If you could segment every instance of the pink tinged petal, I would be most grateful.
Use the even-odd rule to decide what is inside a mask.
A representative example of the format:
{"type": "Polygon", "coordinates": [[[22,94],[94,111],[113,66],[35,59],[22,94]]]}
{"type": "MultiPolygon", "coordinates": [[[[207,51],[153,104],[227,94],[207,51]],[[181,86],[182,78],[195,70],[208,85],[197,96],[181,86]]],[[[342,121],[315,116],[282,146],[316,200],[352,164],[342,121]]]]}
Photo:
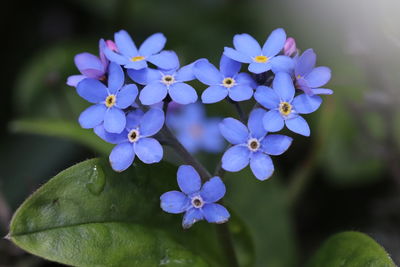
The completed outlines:
{"type": "Polygon", "coordinates": [[[123,86],[124,82],[124,77],[125,79],[124,73],[121,67],[117,64],[112,62],[109,66],[108,86],[109,92],[112,94],[114,94],[123,86]]]}
{"type": "Polygon", "coordinates": [[[106,99],[107,95],[107,89],[104,84],[97,80],[89,78],[83,80],[79,83],[77,87],[77,94],[86,100],[91,103],[98,103],[102,102],[106,99]]]}
{"type": "Polygon", "coordinates": [[[224,55],[236,61],[243,63],[251,63],[252,61],[252,60],[251,56],[247,55],[237,51],[234,49],[229,47],[225,47],[224,50],[224,55]]]}
{"type": "Polygon", "coordinates": [[[262,141],[262,148],[264,153],[271,155],[280,155],[284,153],[290,146],[293,140],[291,137],[286,136],[282,135],[273,134],[271,135],[267,135],[262,141]]]}
{"type": "Polygon", "coordinates": [[[205,219],[201,210],[196,208],[190,208],[185,214],[183,218],[182,225],[183,228],[186,229],[190,228],[192,225],[198,221],[205,219]]]}
{"type": "Polygon", "coordinates": [[[163,156],[163,151],[162,147],[158,141],[156,139],[152,138],[142,138],[134,144],[134,149],[136,154],[139,158],[142,161],[147,164],[150,164],[160,162],[163,156]]]}
{"type": "Polygon", "coordinates": [[[143,68],[145,69],[136,70],[132,69],[128,69],[127,72],[130,78],[137,83],[141,84],[142,85],[146,85],[152,82],[161,80],[162,76],[161,72],[159,70],[148,68],[143,68]]]}
{"type": "Polygon", "coordinates": [[[249,163],[250,157],[250,153],[249,149],[245,146],[240,145],[236,145],[228,149],[224,154],[222,158],[222,168],[227,171],[234,172],[240,171],[241,170],[246,167],[249,163]]]}
{"type": "Polygon", "coordinates": [[[195,75],[198,80],[207,85],[217,85],[221,84],[224,78],[223,76],[216,67],[205,59],[201,59],[196,62],[193,69],[195,75]]]}
{"type": "Polygon", "coordinates": [[[237,120],[232,118],[226,118],[219,124],[219,128],[221,133],[227,141],[231,143],[232,144],[242,144],[246,143],[249,135],[248,129],[247,128],[244,124],[237,120]]]}
{"type": "Polygon", "coordinates": [[[86,76],[82,75],[71,75],[73,76],[69,76],[67,80],[67,85],[75,87],[77,86],[79,82],[86,78],[86,76]]]}
{"type": "Polygon", "coordinates": [[[220,62],[220,69],[222,74],[226,77],[232,77],[236,75],[240,70],[241,66],[241,63],[234,60],[224,55],[222,55],[220,62]]]}
{"type": "Polygon", "coordinates": [[[309,86],[313,88],[317,88],[325,85],[331,78],[331,72],[330,68],[321,66],[323,67],[317,67],[312,70],[309,74],[305,76],[305,78],[307,81],[309,86]]]}
{"type": "MultiPolygon", "coordinates": [[[[105,39],[100,39],[99,42],[99,55],[101,62],[103,66],[103,68],[104,72],[108,64],[108,61],[104,53],[105,48],[108,46],[106,41],[103,40],[105,39]]],[[[115,48],[116,48],[114,41],[108,40],[110,42],[114,44],[115,48]]],[[[113,50],[112,48],[109,49],[113,50]]]]}
{"type": "Polygon", "coordinates": [[[270,156],[267,155],[260,152],[255,152],[251,157],[250,163],[250,167],[253,173],[256,177],[259,180],[263,181],[269,178],[270,178],[274,171],[274,166],[270,156]]]}
{"type": "Polygon", "coordinates": [[[210,223],[215,223],[220,224],[224,223],[228,221],[230,217],[229,213],[225,207],[219,204],[215,203],[211,203],[209,204],[205,204],[202,209],[205,219],[210,223]]]}
{"type": "Polygon", "coordinates": [[[307,49],[298,59],[296,63],[295,71],[295,75],[297,76],[299,75],[304,77],[305,76],[310,73],[315,66],[316,62],[316,55],[313,49],[307,49]]]}
{"type": "Polygon", "coordinates": [[[105,48],[104,51],[104,53],[108,60],[109,60],[118,64],[123,65],[129,63],[129,58],[126,57],[116,53],[112,51],[108,48],[105,48]]]}
{"type": "Polygon", "coordinates": [[[281,28],[277,28],[279,29],[276,29],[270,34],[263,47],[262,50],[263,55],[267,56],[268,57],[272,57],[276,55],[283,49],[286,39],[286,35],[285,31],[281,28]]]}
{"type": "Polygon", "coordinates": [[[165,85],[158,81],[151,83],[147,85],[141,90],[139,98],[142,104],[145,105],[152,105],[157,103],[163,100],[166,96],[168,92],[168,91],[165,85]]]}
{"type": "Polygon", "coordinates": [[[329,95],[333,94],[333,91],[331,89],[321,88],[317,88],[315,89],[311,89],[311,92],[315,95],[329,95]]]}
{"type": "Polygon", "coordinates": [[[263,63],[253,62],[249,64],[248,70],[251,72],[257,74],[259,74],[270,70],[272,66],[270,62],[263,63]]]}
{"type": "Polygon", "coordinates": [[[87,69],[92,69],[97,70],[104,73],[104,67],[102,63],[98,57],[92,54],[88,53],[84,52],[86,53],[82,53],[75,55],[74,60],[75,64],[81,73],[85,74],[81,72],[87,69]]]}
{"type": "Polygon", "coordinates": [[[286,120],[285,123],[287,127],[287,128],[293,132],[300,134],[304,136],[310,136],[310,129],[308,124],[301,116],[297,116],[297,117],[286,120]]]}
{"type": "Polygon", "coordinates": [[[248,124],[248,128],[252,137],[259,139],[263,137],[267,134],[267,130],[264,127],[263,123],[263,119],[267,112],[261,108],[257,108],[252,111],[249,116],[248,124]]]}
{"type": "Polygon", "coordinates": [[[302,78],[297,78],[296,80],[296,84],[295,84],[297,89],[299,89],[306,93],[308,95],[313,95],[313,94],[312,90],[308,84],[307,80],[305,80],[305,79],[301,77],[302,78]]]}
{"type": "Polygon", "coordinates": [[[216,176],[212,178],[204,184],[200,192],[200,195],[205,202],[210,203],[218,201],[225,195],[226,191],[225,185],[224,184],[220,178],[216,176]]]}
{"type": "Polygon", "coordinates": [[[205,91],[203,91],[201,98],[203,103],[205,104],[209,104],[218,102],[224,99],[228,94],[228,89],[222,86],[218,85],[208,87],[205,91]]]}
{"type": "Polygon", "coordinates": [[[146,39],[141,45],[139,49],[139,54],[143,56],[149,56],[157,53],[161,51],[164,47],[166,43],[166,37],[161,33],[155,33],[146,39]]]}
{"type": "Polygon", "coordinates": [[[284,55],[287,56],[291,57],[292,56],[297,52],[297,49],[295,39],[291,37],[288,37],[285,42],[283,50],[284,50],[284,55]]]}
{"type": "Polygon", "coordinates": [[[201,179],[198,173],[192,166],[188,165],[181,165],[178,170],[177,174],[177,178],[178,184],[182,192],[183,192],[188,195],[192,194],[201,190],[201,179]]]}
{"type": "Polygon", "coordinates": [[[136,56],[138,52],[136,47],[132,39],[128,33],[124,30],[120,30],[120,31],[114,34],[114,39],[120,53],[127,57],[131,57],[136,56]]]}
{"type": "Polygon", "coordinates": [[[147,60],[148,61],[153,64],[162,69],[168,70],[170,69],[174,69],[179,67],[179,61],[177,56],[175,52],[171,51],[163,51],[158,54],[150,56],[147,60]]]}
{"type": "Polygon", "coordinates": [[[112,107],[107,110],[104,117],[104,127],[107,132],[114,133],[120,133],[125,129],[126,123],[126,118],[125,114],[121,109],[114,107],[112,107]]]}
{"type": "Polygon", "coordinates": [[[301,95],[296,96],[293,101],[292,104],[296,112],[302,114],[308,114],[313,112],[317,110],[320,106],[322,102],[322,98],[316,95],[312,96],[309,96],[305,94],[301,94],[301,95]]]}
{"type": "Polygon", "coordinates": [[[294,67],[294,62],[292,58],[285,56],[277,56],[272,59],[271,60],[271,70],[275,73],[282,72],[293,73],[294,67]]]}
{"type": "Polygon", "coordinates": [[[253,37],[248,34],[236,34],[233,39],[233,43],[236,50],[242,53],[253,57],[256,56],[261,55],[261,48],[259,44],[253,37]]]}
{"type": "Polygon", "coordinates": [[[129,84],[122,87],[122,89],[117,93],[116,100],[116,106],[119,108],[124,109],[130,106],[135,100],[138,94],[138,89],[136,85],[134,84],[129,84]]]}
{"type": "Polygon", "coordinates": [[[141,117],[140,122],[139,130],[141,135],[147,137],[147,136],[151,136],[159,132],[162,127],[163,127],[165,119],[164,113],[161,109],[155,108],[153,108],[148,111],[141,117]]]}
{"type": "Polygon", "coordinates": [[[104,71],[93,69],[84,69],[86,70],[82,70],[82,74],[89,78],[98,79],[98,80],[103,77],[104,77],[105,74],[104,71]]]}
{"type": "Polygon", "coordinates": [[[269,87],[263,86],[259,86],[256,91],[254,95],[254,97],[258,103],[265,107],[266,108],[271,109],[275,109],[279,107],[280,99],[279,97],[273,89],[269,87]]]}
{"type": "Polygon", "coordinates": [[[178,82],[173,84],[172,84],[169,89],[169,94],[173,101],[174,101],[180,104],[184,105],[196,102],[198,98],[197,94],[194,88],[191,86],[185,83],[178,82]]]}
{"type": "Polygon", "coordinates": [[[105,42],[107,47],[111,50],[117,52],[118,52],[118,49],[115,43],[116,42],[114,42],[111,40],[106,40],[105,42]]]}
{"type": "Polygon", "coordinates": [[[274,79],[273,82],[273,88],[282,101],[291,102],[294,96],[295,92],[295,90],[293,82],[291,77],[288,73],[282,72],[276,74],[274,79]]]}
{"type": "Polygon", "coordinates": [[[229,96],[232,100],[237,101],[242,101],[247,100],[251,98],[253,94],[253,90],[250,85],[237,85],[229,89],[229,96]]]}
{"type": "Polygon", "coordinates": [[[181,192],[177,191],[171,191],[163,194],[160,198],[161,203],[161,207],[164,211],[169,213],[178,214],[184,212],[190,205],[190,200],[186,195],[181,192]]]}
{"type": "Polygon", "coordinates": [[[269,110],[265,115],[263,119],[263,125],[266,130],[270,132],[276,132],[281,130],[284,126],[284,120],[278,110],[269,110]]]}
{"type": "Polygon", "coordinates": [[[106,110],[106,107],[102,104],[98,104],[89,107],[81,113],[79,118],[79,122],[82,128],[88,129],[93,128],[102,123],[103,121],[106,110]]]}
{"type": "Polygon", "coordinates": [[[124,142],[115,146],[111,152],[109,158],[110,163],[114,171],[121,172],[125,170],[131,166],[134,160],[135,156],[132,144],[128,142],[124,142]]]}

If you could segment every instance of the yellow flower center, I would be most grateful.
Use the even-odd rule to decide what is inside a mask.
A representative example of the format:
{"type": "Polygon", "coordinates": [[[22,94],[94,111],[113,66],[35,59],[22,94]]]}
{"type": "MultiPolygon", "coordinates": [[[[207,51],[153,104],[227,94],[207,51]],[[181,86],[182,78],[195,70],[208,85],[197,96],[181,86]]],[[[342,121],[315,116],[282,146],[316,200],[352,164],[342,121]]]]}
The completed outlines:
{"type": "Polygon", "coordinates": [[[298,76],[295,78],[300,79],[303,77],[301,75],[296,75],[298,76]]]}
{"type": "Polygon", "coordinates": [[[164,75],[162,78],[162,82],[167,85],[170,85],[174,83],[175,82],[175,78],[171,75],[164,75]]]}
{"type": "Polygon", "coordinates": [[[145,57],[143,56],[134,56],[136,57],[132,57],[131,60],[131,61],[135,62],[140,61],[145,59],[145,57]]]}
{"type": "Polygon", "coordinates": [[[279,110],[282,115],[287,116],[290,114],[291,114],[292,110],[292,105],[290,103],[286,102],[281,102],[279,106],[279,110]]]}
{"type": "Polygon", "coordinates": [[[255,62],[260,63],[266,63],[269,59],[268,57],[261,55],[259,56],[257,56],[253,58],[255,62]]]}
{"type": "Polygon", "coordinates": [[[236,81],[232,78],[228,77],[224,79],[222,83],[224,87],[229,88],[233,87],[236,83],[236,81]]]}
{"type": "Polygon", "coordinates": [[[110,108],[114,106],[116,102],[116,96],[114,95],[110,95],[106,97],[105,103],[106,107],[110,108]]]}
{"type": "Polygon", "coordinates": [[[128,140],[132,143],[136,142],[139,138],[139,131],[136,129],[131,130],[128,134],[128,140]]]}

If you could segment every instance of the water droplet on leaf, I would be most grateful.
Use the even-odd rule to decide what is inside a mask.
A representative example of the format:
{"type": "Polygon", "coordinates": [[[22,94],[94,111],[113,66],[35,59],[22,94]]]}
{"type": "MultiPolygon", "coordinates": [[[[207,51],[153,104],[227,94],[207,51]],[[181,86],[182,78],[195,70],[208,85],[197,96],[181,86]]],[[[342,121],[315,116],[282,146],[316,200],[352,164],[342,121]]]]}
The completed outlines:
{"type": "Polygon", "coordinates": [[[106,180],[104,173],[100,166],[95,165],[93,168],[89,178],[89,182],[86,184],[86,188],[93,194],[95,195],[99,195],[104,189],[105,184],[106,180]]]}

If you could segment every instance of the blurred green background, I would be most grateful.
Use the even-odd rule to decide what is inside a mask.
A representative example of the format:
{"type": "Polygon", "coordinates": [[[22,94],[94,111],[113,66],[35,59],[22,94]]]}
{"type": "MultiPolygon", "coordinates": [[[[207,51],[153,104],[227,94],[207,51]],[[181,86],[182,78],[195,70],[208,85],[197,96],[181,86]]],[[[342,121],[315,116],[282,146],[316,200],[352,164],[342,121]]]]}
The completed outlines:
{"type": "MultiPolygon", "coordinates": [[[[254,242],[257,266],[302,266],[328,236],[339,231],[356,230],[369,234],[385,247],[396,263],[400,263],[400,74],[400,19],[398,15],[400,2],[395,0],[341,0],[335,1],[301,0],[248,1],[236,0],[63,0],[59,1],[8,1],[2,9],[3,52],[2,83],[0,166],[0,234],[6,235],[11,214],[27,196],[58,172],[82,160],[102,155],[110,147],[91,136],[82,141],[76,120],[80,112],[88,105],[65,83],[67,76],[78,73],[73,63],[73,55],[86,51],[97,54],[97,43],[100,38],[112,39],[113,33],[120,29],[127,29],[138,44],[153,32],[162,32],[168,37],[167,48],[177,52],[183,65],[205,56],[216,64],[225,46],[231,46],[233,34],[247,32],[263,42],[274,28],[283,27],[289,36],[295,37],[299,49],[313,48],[318,56],[318,64],[332,67],[332,80],[326,87],[334,90],[334,95],[325,98],[321,109],[306,118],[311,122],[311,138],[296,136],[294,144],[287,153],[274,159],[277,170],[273,178],[263,183],[256,181],[248,171],[227,175],[227,203],[244,221],[254,242]]],[[[0,266],[49,266],[54,264],[24,253],[3,239],[0,243],[0,266]]],[[[232,107],[221,104],[208,106],[210,115],[228,116],[234,115],[232,107]]],[[[217,159],[200,155],[200,159],[211,169],[217,159]]]]}

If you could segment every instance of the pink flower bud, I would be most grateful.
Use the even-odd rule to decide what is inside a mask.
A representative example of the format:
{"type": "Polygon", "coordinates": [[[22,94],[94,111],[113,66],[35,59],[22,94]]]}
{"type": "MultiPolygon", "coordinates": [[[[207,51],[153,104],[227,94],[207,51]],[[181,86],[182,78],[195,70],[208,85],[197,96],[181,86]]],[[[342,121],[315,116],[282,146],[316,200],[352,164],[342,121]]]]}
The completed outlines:
{"type": "Polygon", "coordinates": [[[115,43],[111,40],[106,40],[106,44],[109,49],[113,51],[118,52],[118,49],[115,43]]]}
{"type": "Polygon", "coordinates": [[[296,43],[294,38],[290,37],[288,38],[287,38],[286,42],[285,42],[283,50],[284,50],[284,55],[289,56],[289,57],[294,55],[297,51],[296,43]]]}

